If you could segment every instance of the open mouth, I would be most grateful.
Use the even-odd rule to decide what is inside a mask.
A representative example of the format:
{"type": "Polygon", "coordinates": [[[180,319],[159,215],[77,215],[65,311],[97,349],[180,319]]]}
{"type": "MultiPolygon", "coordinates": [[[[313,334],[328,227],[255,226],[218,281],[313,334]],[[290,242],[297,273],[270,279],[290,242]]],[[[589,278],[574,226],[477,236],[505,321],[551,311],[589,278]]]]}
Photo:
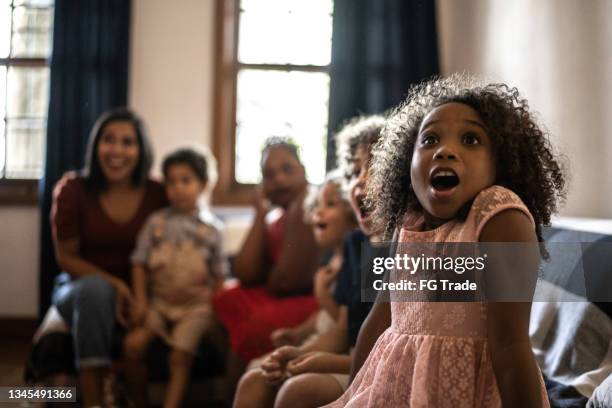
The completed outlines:
{"type": "Polygon", "coordinates": [[[316,228],[320,230],[325,230],[327,227],[327,223],[321,222],[317,222],[315,225],[316,228]]]}
{"type": "Polygon", "coordinates": [[[460,182],[460,180],[456,173],[451,169],[436,169],[432,174],[430,181],[432,187],[437,191],[447,191],[451,190],[457,186],[460,182]]]}
{"type": "Polygon", "coordinates": [[[365,197],[358,197],[357,200],[358,208],[360,213],[360,217],[361,219],[365,219],[369,216],[370,212],[370,210],[365,201],[365,197]]]}

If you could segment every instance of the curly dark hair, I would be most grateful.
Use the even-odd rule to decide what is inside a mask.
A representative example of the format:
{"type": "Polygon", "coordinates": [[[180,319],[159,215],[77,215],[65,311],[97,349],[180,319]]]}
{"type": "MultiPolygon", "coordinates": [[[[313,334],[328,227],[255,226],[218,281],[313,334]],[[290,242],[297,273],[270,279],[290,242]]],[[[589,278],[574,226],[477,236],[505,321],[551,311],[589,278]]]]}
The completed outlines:
{"type": "Polygon", "coordinates": [[[409,90],[407,99],[392,112],[382,133],[382,137],[373,148],[370,171],[367,186],[367,203],[371,208],[375,231],[380,231],[386,239],[390,238],[395,229],[399,227],[407,212],[422,209],[411,186],[410,165],[418,132],[423,119],[433,109],[444,104],[455,102],[468,105],[478,113],[488,129],[488,135],[492,142],[497,171],[495,184],[505,187],[516,193],[526,205],[535,220],[538,240],[542,241],[541,226],[549,224],[551,215],[556,212],[558,203],[564,201],[566,184],[564,167],[553,151],[547,131],[537,124],[526,99],[520,96],[518,90],[502,83],[480,84],[475,78],[465,75],[456,74],[445,78],[436,78],[414,86],[409,90]]]}
{"type": "Polygon", "coordinates": [[[194,173],[201,182],[206,183],[209,181],[208,163],[205,156],[189,148],[182,148],[173,152],[164,158],[162,165],[162,172],[165,178],[167,178],[170,168],[178,164],[183,164],[189,166],[194,173]]]}
{"type": "Polygon", "coordinates": [[[335,137],[337,149],[336,154],[338,167],[344,174],[345,178],[349,178],[351,174],[356,152],[360,146],[364,146],[368,149],[380,139],[381,132],[385,125],[386,121],[385,117],[381,115],[372,115],[368,116],[360,116],[352,118],[345,123],[335,137]]]}
{"type": "Polygon", "coordinates": [[[270,136],[265,140],[261,151],[260,166],[262,168],[267,155],[272,149],[279,148],[284,148],[301,164],[300,149],[299,145],[290,137],[276,136],[270,136]]]}

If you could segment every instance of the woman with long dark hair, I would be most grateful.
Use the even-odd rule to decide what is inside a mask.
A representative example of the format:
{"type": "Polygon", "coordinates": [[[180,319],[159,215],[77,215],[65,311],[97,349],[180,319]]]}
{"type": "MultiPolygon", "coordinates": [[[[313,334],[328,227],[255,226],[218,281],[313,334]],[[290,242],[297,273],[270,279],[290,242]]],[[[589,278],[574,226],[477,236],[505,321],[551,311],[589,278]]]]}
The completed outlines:
{"type": "Polygon", "coordinates": [[[149,179],[152,157],[151,147],[141,119],[131,111],[121,108],[104,113],[97,121],[90,135],[85,166],[80,172],[69,172],[55,185],[51,215],[53,238],[58,264],[67,274],[62,285],[57,287],[53,295],[53,304],[70,329],[73,337],[76,367],[78,371],[84,407],[102,406],[104,382],[110,371],[112,338],[120,323],[124,325],[133,299],[129,290],[130,258],[138,231],[152,212],[166,205],[164,190],[160,184],[149,179]]]}

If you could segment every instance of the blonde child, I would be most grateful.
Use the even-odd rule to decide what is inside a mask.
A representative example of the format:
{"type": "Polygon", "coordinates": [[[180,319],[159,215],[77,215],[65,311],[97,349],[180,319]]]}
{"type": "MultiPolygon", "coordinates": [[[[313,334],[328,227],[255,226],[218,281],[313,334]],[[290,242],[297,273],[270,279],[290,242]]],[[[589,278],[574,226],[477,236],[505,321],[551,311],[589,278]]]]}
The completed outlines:
{"type": "MultiPolygon", "coordinates": [[[[541,225],[547,223],[564,193],[564,176],[554,156],[546,134],[535,122],[524,99],[516,91],[503,84],[477,85],[469,78],[453,76],[415,86],[409,93],[407,101],[394,112],[374,150],[368,192],[374,226],[388,237],[395,232],[399,243],[510,242],[535,243],[541,240],[541,225]]],[[[327,407],[545,407],[548,401],[541,374],[532,354],[528,334],[530,303],[426,302],[376,303],[363,326],[357,345],[352,372],[358,372],[345,395],[327,407]]]]}
{"type": "Polygon", "coordinates": [[[213,320],[211,301],[212,294],[219,286],[225,273],[225,263],[221,253],[220,234],[198,206],[198,201],[205,189],[209,179],[208,163],[205,157],[191,149],[181,149],[166,157],[162,167],[170,206],[155,213],[150,217],[140,233],[132,259],[132,282],[135,301],[130,321],[132,328],[124,341],[124,355],[128,361],[126,365],[127,373],[136,406],[146,406],[146,372],[142,360],[148,345],[156,337],[160,337],[172,348],[169,357],[170,378],[164,403],[165,408],[180,406],[189,380],[192,361],[202,337],[210,327],[213,320]]]}
{"type": "Polygon", "coordinates": [[[318,246],[331,251],[330,257],[326,264],[320,267],[315,274],[313,289],[320,309],[301,325],[295,327],[278,329],[271,333],[271,340],[275,347],[286,345],[300,345],[317,333],[323,333],[332,325],[338,316],[339,306],[332,297],[332,288],[340,268],[342,261],[343,240],[347,232],[355,228],[356,222],[348,201],[347,193],[341,175],[333,174],[328,177],[319,190],[314,201],[309,221],[313,228],[314,236],[318,246]]]}

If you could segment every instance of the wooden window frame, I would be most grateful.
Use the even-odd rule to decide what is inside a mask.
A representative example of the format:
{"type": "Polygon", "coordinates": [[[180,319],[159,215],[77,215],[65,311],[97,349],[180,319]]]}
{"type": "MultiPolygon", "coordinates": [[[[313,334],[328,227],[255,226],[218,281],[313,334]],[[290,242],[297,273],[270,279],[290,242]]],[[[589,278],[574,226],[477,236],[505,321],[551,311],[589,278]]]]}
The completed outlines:
{"type": "Polygon", "coordinates": [[[237,56],[238,48],[239,14],[239,0],[216,0],[216,15],[215,74],[213,125],[213,151],[218,163],[218,180],[212,198],[213,205],[249,205],[252,201],[255,186],[237,183],[235,179],[235,132],[236,96],[238,64],[237,56]]]}
{"type": "MultiPolygon", "coordinates": [[[[16,179],[0,177],[0,205],[4,206],[17,205],[37,205],[39,201],[38,189],[39,183],[39,179],[16,179]]],[[[5,58],[0,58],[0,66],[12,67],[44,67],[49,66],[48,58],[39,58],[17,57],[10,57],[5,58]]],[[[29,7],[32,8],[39,8],[37,7],[29,7]]]]}
{"type": "MultiPolygon", "coordinates": [[[[0,177],[0,205],[36,205],[39,200],[38,191],[39,179],[16,179],[0,177]]],[[[0,58],[0,66],[13,67],[45,67],[49,65],[47,59],[43,58],[0,58]]]]}
{"type": "Polygon", "coordinates": [[[213,125],[213,152],[217,159],[219,177],[212,198],[213,205],[242,206],[253,204],[256,185],[239,183],[236,179],[235,169],[237,82],[237,76],[240,69],[316,72],[329,73],[329,66],[281,64],[262,64],[242,63],[238,62],[238,40],[239,34],[240,0],[216,0],[216,15],[215,74],[213,125]]]}

